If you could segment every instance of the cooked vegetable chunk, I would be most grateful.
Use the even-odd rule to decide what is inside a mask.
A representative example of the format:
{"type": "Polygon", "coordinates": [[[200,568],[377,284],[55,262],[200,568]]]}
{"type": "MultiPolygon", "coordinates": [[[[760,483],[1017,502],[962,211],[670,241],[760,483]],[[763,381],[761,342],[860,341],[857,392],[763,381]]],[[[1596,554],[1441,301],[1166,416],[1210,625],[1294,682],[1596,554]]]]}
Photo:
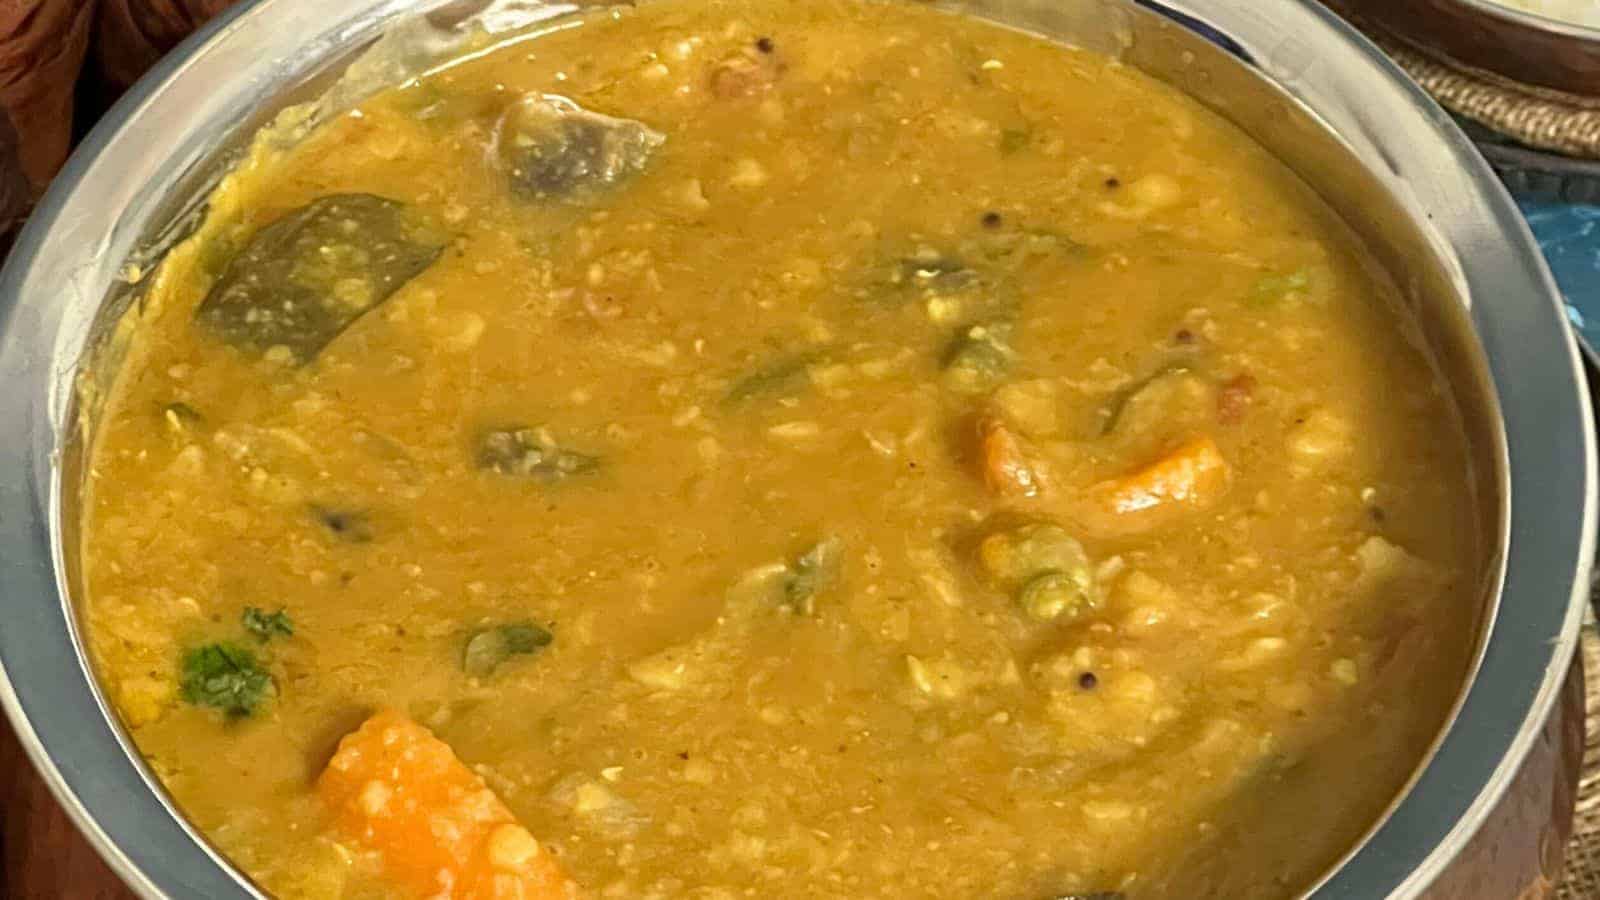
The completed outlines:
{"type": "Polygon", "coordinates": [[[1057,524],[1029,523],[994,532],[981,539],[977,549],[978,564],[987,580],[1013,593],[1019,606],[1031,619],[1041,622],[1063,621],[1093,609],[1099,602],[1090,561],[1081,544],[1057,524]]]}
{"type": "Polygon", "coordinates": [[[553,642],[555,636],[546,628],[531,621],[480,629],[469,638],[464,647],[462,665],[467,674],[480,677],[491,675],[500,665],[514,656],[535,654],[553,642]]]}
{"type": "Polygon", "coordinates": [[[282,347],[294,362],[305,364],[361,316],[385,301],[439,258],[449,238],[424,216],[400,202],[369,194],[340,194],[319,199],[261,229],[232,261],[196,311],[197,320],[231,343],[260,353],[282,347]]]}
{"type": "Polygon", "coordinates": [[[504,475],[526,477],[549,484],[559,483],[576,476],[591,474],[599,470],[600,464],[598,457],[566,449],[559,446],[546,428],[512,428],[488,431],[479,440],[477,457],[479,466],[504,475]]]}
{"type": "Polygon", "coordinates": [[[856,290],[856,297],[883,306],[897,307],[914,302],[920,303],[932,324],[946,326],[990,320],[1010,320],[1016,316],[1023,299],[1019,280],[1034,264],[1053,257],[1059,259],[1083,250],[1081,245],[1064,235],[1045,228],[1003,228],[1004,218],[992,211],[980,219],[981,230],[947,246],[920,245],[873,268],[867,283],[856,290]]]}
{"type": "Polygon", "coordinates": [[[1105,404],[1101,434],[1136,433],[1159,427],[1165,422],[1184,415],[1188,411],[1204,407],[1209,400],[1211,387],[1204,379],[1186,366],[1176,365],[1166,367],[1118,392],[1105,404]]]}
{"type": "Polygon", "coordinates": [[[1081,572],[1083,578],[1088,578],[1088,561],[1081,544],[1058,525],[1046,523],[1030,523],[992,533],[983,539],[979,546],[979,559],[987,575],[998,583],[1016,586],[1040,573],[1048,571],[1081,572]]]}
{"type": "Polygon", "coordinates": [[[807,352],[784,358],[744,375],[736,380],[725,394],[724,401],[727,406],[738,406],[759,398],[777,398],[799,394],[812,385],[810,368],[821,360],[821,353],[807,352]]]}
{"type": "Polygon", "coordinates": [[[811,615],[815,613],[816,598],[837,583],[842,567],[843,542],[838,537],[830,537],[817,542],[791,561],[776,561],[747,570],[728,590],[728,604],[731,609],[744,610],[765,608],[782,609],[798,615],[811,615]]]}
{"type": "Polygon", "coordinates": [[[379,712],[342,740],[317,783],[317,792],[345,836],[378,855],[388,878],[400,889],[423,896],[446,896],[459,900],[561,900],[578,896],[578,890],[549,850],[516,821],[513,815],[478,775],[460,761],[449,746],[403,714],[392,710],[379,712]]]}
{"type": "Polygon", "coordinates": [[[971,320],[974,316],[995,311],[1002,297],[1007,301],[1013,299],[1008,291],[995,284],[991,273],[969,264],[959,255],[929,246],[917,246],[907,253],[877,263],[870,269],[865,282],[855,293],[860,300],[880,306],[894,308],[920,304],[931,322],[944,327],[971,320]]]}
{"type": "Polygon", "coordinates": [[[1100,483],[1090,488],[1080,508],[1082,522],[1097,533],[1108,536],[1134,534],[1167,524],[1177,515],[1210,507],[1225,493],[1231,480],[1231,469],[1214,440],[1203,436],[1188,440],[1159,459],[1122,477],[1100,483]]]}
{"type": "Polygon", "coordinates": [[[837,537],[831,537],[818,542],[799,556],[790,566],[784,586],[784,604],[793,611],[802,615],[811,615],[815,610],[815,599],[817,595],[832,586],[837,580],[840,574],[843,543],[837,537]]]}
{"type": "Polygon", "coordinates": [[[182,668],[182,695],[189,703],[219,709],[230,718],[242,718],[251,715],[261,703],[272,696],[274,689],[272,678],[261,666],[251,650],[234,643],[220,642],[191,649],[184,657],[182,668]]]}
{"type": "Polygon", "coordinates": [[[585,110],[563,97],[533,93],[512,105],[501,122],[497,152],[517,197],[534,201],[579,199],[616,184],[642,171],[656,149],[664,143],[666,137],[640,122],[616,118],[585,110]]]}
{"type": "Polygon", "coordinates": [[[1093,600],[1089,589],[1091,585],[1084,568],[1070,573],[1053,570],[1043,572],[1035,576],[1026,583],[1018,594],[1018,603],[1032,619],[1042,622],[1053,622],[1083,611],[1092,606],[1093,600]]]}
{"type": "Polygon", "coordinates": [[[987,392],[1000,385],[1010,373],[1015,355],[1009,343],[1013,327],[1006,321],[973,325],[952,343],[945,356],[943,381],[946,387],[957,393],[973,395],[987,392]]]}
{"type": "Polygon", "coordinates": [[[1044,494],[1046,479],[1043,462],[1031,452],[1022,439],[999,416],[987,415],[980,417],[977,425],[981,471],[986,485],[996,495],[1007,498],[1033,498],[1044,494]]]}

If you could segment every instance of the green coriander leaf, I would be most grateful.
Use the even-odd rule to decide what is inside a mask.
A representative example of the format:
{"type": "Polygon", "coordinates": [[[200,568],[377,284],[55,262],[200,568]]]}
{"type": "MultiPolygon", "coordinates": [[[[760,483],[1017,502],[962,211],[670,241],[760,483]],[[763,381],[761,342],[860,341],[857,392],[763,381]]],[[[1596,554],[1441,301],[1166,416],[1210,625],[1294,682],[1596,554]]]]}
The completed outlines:
{"type": "Polygon", "coordinates": [[[249,649],[233,643],[221,642],[190,649],[184,657],[182,667],[182,696],[189,703],[221,709],[230,719],[250,716],[260,704],[275,692],[273,681],[249,649]]]}
{"type": "Polygon", "coordinates": [[[285,611],[281,609],[270,614],[257,607],[246,607],[243,612],[241,621],[244,628],[262,641],[267,641],[276,636],[288,637],[294,635],[294,624],[285,611]]]}

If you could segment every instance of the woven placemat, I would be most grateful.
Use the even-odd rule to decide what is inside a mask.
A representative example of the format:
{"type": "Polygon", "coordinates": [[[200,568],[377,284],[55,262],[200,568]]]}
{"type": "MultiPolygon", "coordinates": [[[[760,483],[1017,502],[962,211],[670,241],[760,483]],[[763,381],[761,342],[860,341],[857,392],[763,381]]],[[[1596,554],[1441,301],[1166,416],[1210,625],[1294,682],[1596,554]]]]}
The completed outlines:
{"type": "Polygon", "coordinates": [[[1584,766],[1579,787],[1573,838],[1567,850],[1567,871],[1556,896],[1557,900],[1592,900],[1600,896],[1600,633],[1592,622],[1585,627],[1582,646],[1587,682],[1587,722],[1584,766]]]}
{"type": "Polygon", "coordinates": [[[1391,36],[1360,23],[1356,23],[1443,106],[1455,113],[1526,145],[1578,157],[1600,160],[1600,96],[1585,97],[1518,83],[1492,73],[1443,62],[1422,53],[1391,36]]]}

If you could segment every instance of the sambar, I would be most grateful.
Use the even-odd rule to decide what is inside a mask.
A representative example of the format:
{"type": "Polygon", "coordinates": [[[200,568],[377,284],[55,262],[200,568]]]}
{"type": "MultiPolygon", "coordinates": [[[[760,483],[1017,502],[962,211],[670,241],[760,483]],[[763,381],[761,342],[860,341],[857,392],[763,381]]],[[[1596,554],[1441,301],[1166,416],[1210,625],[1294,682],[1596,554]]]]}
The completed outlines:
{"type": "Polygon", "coordinates": [[[601,896],[1278,897],[1300,889],[1358,836],[1409,775],[1454,698],[1471,646],[1479,538],[1462,428],[1393,287],[1317,197],[1229,125],[1171,90],[1112,61],[915,5],[660,0],[501,47],[375,98],[285,155],[259,155],[214,196],[208,224],[159,271],[94,448],[85,541],[91,650],[134,738],[188,815],[267,889],[286,897],[489,896],[539,883],[601,896]],[[340,778],[388,734],[437,764],[437,810],[411,782],[340,778]],[[461,846],[403,824],[410,798],[464,830],[461,846]],[[1349,779],[1330,784],[1306,758],[1339,754],[1349,779]],[[489,797],[459,822],[452,797],[489,797]]]}

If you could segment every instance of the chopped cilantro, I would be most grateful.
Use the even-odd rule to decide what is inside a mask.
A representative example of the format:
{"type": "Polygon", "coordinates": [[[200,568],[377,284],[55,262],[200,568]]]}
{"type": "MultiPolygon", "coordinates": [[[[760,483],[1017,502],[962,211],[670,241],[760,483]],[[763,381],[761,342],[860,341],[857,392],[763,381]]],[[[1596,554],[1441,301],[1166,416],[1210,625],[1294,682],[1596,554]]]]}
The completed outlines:
{"type": "Polygon", "coordinates": [[[288,637],[294,635],[294,624],[285,611],[281,609],[270,614],[259,608],[251,606],[244,609],[241,619],[243,627],[262,641],[267,641],[276,636],[288,637]]]}
{"type": "Polygon", "coordinates": [[[274,693],[273,681],[249,649],[233,643],[220,642],[197,647],[187,652],[182,663],[182,697],[192,704],[216,708],[231,718],[246,718],[266,699],[274,693]]]}

